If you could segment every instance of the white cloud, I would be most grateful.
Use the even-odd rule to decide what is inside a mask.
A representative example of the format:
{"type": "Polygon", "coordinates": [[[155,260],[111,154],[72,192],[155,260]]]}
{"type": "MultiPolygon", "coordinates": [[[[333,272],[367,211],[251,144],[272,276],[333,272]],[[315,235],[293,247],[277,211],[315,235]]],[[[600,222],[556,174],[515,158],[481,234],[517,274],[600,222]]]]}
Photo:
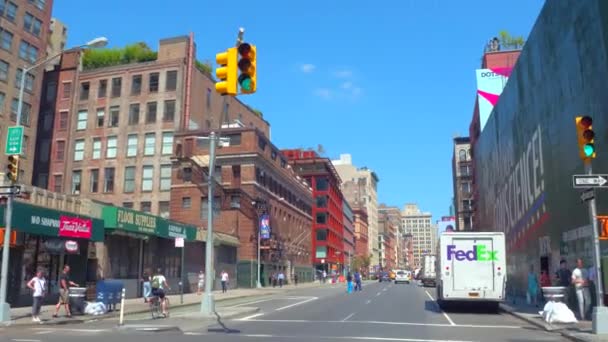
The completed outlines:
{"type": "Polygon", "coordinates": [[[335,77],[340,78],[348,78],[352,77],[353,73],[351,70],[347,69],[341,69],[343,70],[334,71],[333,74],[335,77]]]}
{"type": "Polygon", "coordinates": [[[316,67],[312,64],[303,64],[300,68],[302,72],[306,73],[310,73],[314,71],[316,67]]]}
{"type": "Polygon", "coordinates": [[[342,83],[341,88],[344,89],[351,89],[353,86],[352,82],[347,82],[349,81],[342,83]]]}
{"type": "Polygon", "coordinates": [[[330,99],[332,95],[332,91],[330,89],[326,88],[317,88],[316,90],[315,88],[314,94],[319,97],[325,99],[330,99]]]}

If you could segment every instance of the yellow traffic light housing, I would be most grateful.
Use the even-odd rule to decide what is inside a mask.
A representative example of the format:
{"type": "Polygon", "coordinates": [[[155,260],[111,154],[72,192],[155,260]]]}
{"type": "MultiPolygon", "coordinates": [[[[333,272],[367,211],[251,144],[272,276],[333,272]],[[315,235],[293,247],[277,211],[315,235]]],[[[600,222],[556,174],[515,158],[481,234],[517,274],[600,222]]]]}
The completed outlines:
{"type": "Polygon", "coordinates": [[[216,61],[219,66],[216,70],[216,75],[219,80],[215,85],[215,88],[217,92],[223,95],[237,95],[237,84],[238,72],[237,65],[238,61],[237,54],[237,48],[229,48],[229,49],[216,55],[216,61]]]}
{"type": "Polygon", "coordinates": [[[19,156],[17,155],[9,155],[8,158],[7,173],[8,179],[12,181],[13,182],[17,182],[19,174],[19,156]]]}
{"type": "Polygon", "coordinates": [[[595,134],[592,128],[592,118],[589,116],[577,116],[575,119],[576,125],[577,135],[579,150],[579,155],[581,159],[585,162],[589,162],[596,157],[596,151],[594,143],[595,134]]]}
{"type": "Polygon", "coordinates": [[[238,67],[240,71],[240,74],[238,78],[238,82],[241,94],[251,94],[256,92],[257,86],[257,76],[256,69],[257,65],[256,56],[256,47],[248,43],[241,43],[238,47],[238,52],[239,56],[238,67]]]}

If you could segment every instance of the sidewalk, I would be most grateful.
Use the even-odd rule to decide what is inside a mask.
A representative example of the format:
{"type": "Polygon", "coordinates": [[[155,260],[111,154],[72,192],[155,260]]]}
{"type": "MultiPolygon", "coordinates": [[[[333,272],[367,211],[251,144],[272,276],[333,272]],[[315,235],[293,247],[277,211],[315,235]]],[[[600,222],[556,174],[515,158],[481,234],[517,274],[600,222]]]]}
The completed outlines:
{"type": "Polygon", "coordinates": [[[505,303],[501,304],[501,310],[509,313],[547,331],[558,332],[562,334],[565,337],[575,341],[589,342],[604,341],[608,341],[608,336],[596,335],[592,334],[592,321],[580,321],[574,324],[550,324],[545,322],[538,311],[542,311],[542,306],[536,307],[527,304],[524,299],[518,299],[514,304],[511,300],[505,303]]]}
{"type": "MultiPolygon", "coordinates": [[[[311,282],[309,283],[301,283],[297,285],[286,285],[281,288],[266,287],[261,289],[251,289],[247,288],[239,289],[232,289],[225,293],[221,293],[221,291],[214,291],[215,301],[219,303],[226,300],[269,295],[275,294],[290,290],[312,288],[326,286],[331,286],[331,284],[319,284],[319,282],[311,282]]],[[[120,311],[120,305],[117,305],[117,310],[99,316],[81,315],[75,315],[70,318],[66,318],[64,309],[60,309],[60,316],[57,318],[52,318],[55,309],[55,305],[47,305],[42,307],[40,315],[44,325],[53,325],[77,323],[81,323],[94,320],[101,320],[117,316],[120,311]]],[[[11,309],[12,325],[40,325],[37,323],[33,323],[31,319],[31,307],[19,307],[11,309]]],[[[135,314],[147,312],[150,310],[149,304],[143,302],[143,298],[133,298],[131,299],[125,299],[125,316],[135,314]]],[[[168,296],[171,308],[200,304],[202,297],[194,293],[183,294],[183,304],[180,303],[180,295],[172,295],[168,296]]]]}

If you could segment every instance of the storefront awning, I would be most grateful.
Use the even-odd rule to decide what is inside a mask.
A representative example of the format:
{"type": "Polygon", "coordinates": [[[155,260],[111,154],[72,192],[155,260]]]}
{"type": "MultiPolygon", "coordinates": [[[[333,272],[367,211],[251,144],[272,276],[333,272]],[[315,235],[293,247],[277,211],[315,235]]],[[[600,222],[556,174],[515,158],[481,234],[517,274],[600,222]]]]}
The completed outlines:
{"type": "Polygon", "coordinates": [[[105,206],[102,210],[102,215],[105,229],[112,230],[122,230],[130,233],[150,235],[171,239],[179,238],[183,238],[187,241],[196,241],[196,227],[169,220],[153,215],[129,209],[110,206],[105,206]]]}
{"type": "MultiPolygon", "coordinates": [[[[104,237],[104,226],[102,220],[72,213],[33,205],[26,203],[15,201],[13,203],[12,220],[11,224],[13,229],[20,232],[54,237],[79,238],[94,241],[103,241],[104,237]]],[[[6,207],[0,207],[0,219],[4,228],[5,226],[5,213],[6,207]]]]}
{"type": "MultiPolygon", "coordinates": [[[[238,238],[228,234],[218,232],[214,232],[214,245],[221,245],[221,244],[230,246],[239,247],[240,246],[240,242],[238,238]]],[[[197,230],[197,240],[205,242],[207,241],[207,230],[203,229],[197,230]]]]}

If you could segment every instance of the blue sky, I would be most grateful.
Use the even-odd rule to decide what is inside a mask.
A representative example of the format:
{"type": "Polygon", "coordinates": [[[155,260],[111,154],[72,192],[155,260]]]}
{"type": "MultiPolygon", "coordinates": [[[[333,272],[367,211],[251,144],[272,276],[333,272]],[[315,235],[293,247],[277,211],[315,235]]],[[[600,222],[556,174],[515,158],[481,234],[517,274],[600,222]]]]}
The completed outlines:
{"type": "Polygon", "coordinates": [[[400,207],[406,202],[417,202],[424,211],[431,211],[436,219],[447,214],[453,193],[451,173],[452,137],[456,134],[467,135],[475,98],[475,69],[479,68],[484,44],[501,30],[507,30],[514,35],[528,35],[543,4],[543,0],[468,0],[322,1],[312,0],[304,2],[288,1],[115,0],[93,1],[55,0],[53,16],[68,24],[68,45],[73,46],[102,35],[110,38],[110,46],[121,46],[143,40],[156,50],[160,39],[194,32],[199,60],[214,60],[215,54],[233,45],[239,26],[246,29],[245,40],[257,45],[258,63],[258,93],[241,99],[261,111],[272,126],[272,141],[281,148],[324,146],[328,157],[336,158],[342,153],[352,153],[354,164],[373,168],[380,178],[379,201],[400,207]]]}

